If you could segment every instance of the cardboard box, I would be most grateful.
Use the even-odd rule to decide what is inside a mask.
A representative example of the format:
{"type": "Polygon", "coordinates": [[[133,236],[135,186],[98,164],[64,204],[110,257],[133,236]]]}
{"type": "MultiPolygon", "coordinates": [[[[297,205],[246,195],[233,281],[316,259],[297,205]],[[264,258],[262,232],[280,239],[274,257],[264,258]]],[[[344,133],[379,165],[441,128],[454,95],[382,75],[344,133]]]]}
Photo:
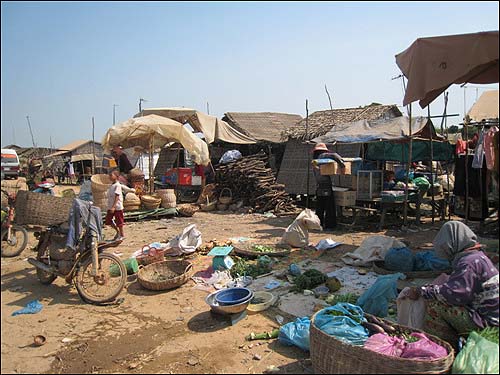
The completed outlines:
{"type": "Polygon", "coordinates": [[[346,169],[344,169],[340,168],[337,162],[333,162],[329,163],[320,165],[320,174],[323,175],[330,175],[341,174],[346,174],[346,169]]]}
{"type": "Polygon", "coordinates": [[[336,191],[334,192],[335,200],[335,204],[339,206],[352,206],[356,204],[356,191],[346,191],[342,192],[340,191],[336,191]]]}
{"type": "Polygon", "coordinates": [[[351,190],[357,190],[357,176],[349,174],[345,174],[347,175],[338,175],[339,177],[339,182],[337,186],[348,188],[351,190]]]}

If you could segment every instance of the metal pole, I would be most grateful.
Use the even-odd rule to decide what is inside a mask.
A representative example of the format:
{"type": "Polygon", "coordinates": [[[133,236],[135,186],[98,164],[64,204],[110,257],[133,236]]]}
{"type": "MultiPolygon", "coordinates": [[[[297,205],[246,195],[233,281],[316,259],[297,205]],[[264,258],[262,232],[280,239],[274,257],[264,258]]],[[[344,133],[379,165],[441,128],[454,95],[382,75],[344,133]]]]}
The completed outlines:
{"type": "Polygon", "coordinates": [[[116,122],[115,121],[115,109],[118,105],[117,104],[113,104],[113,124],[114,126],[116,122]]]}
{"type": "MultiPolygon", "coordinates": [[[[307,187],[306,208],[309,208],[309,194],[310,174],[311,162],[310,157],[310,153],[306,143],[306,151],[308,156],[307,159],[308,160],[307,167],[307,181],[306,179],[307,187]]],[[[307,98],[305,103],[306,105],[306,141],[308,140],[308,101],[307,98]]]]}
{"type": "Polygon", "coordinates": [[[207,102],[207,114],[209,115],[210,114],[209,109],[209,102],[207,102]]]}
{"type": "Polygon", "coordinates": [[[36,150],[36,146],[33,134],[32,129],[29,118],[29,116],[26,116],[30,132],[32,140],[33,146],[36,150]]]}

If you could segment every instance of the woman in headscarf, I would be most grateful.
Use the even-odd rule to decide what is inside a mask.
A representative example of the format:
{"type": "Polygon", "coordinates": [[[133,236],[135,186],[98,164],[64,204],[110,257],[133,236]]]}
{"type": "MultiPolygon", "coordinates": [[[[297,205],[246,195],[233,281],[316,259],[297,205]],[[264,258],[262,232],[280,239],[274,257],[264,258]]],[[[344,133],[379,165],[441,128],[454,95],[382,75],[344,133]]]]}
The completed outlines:
{"type": "Polygon", "coordinates": [[[466,336],[473,330],[479,330],[489,326],[499,326],[499,273],[489,258],[482,252],[476,236],[470,228],[461,222],[455,221],[449,221],[443,225],[433,241],[434,249],[437,256],[449,260],[452,266],[452,272],[450,276],[445,278],[444,282],[407,289],[406,294],[409,298],[415,300],[422,296],[427,302],[427,312],[424,325],[424,330],[445,340],[456,347],[460,336],[466,336]]]}

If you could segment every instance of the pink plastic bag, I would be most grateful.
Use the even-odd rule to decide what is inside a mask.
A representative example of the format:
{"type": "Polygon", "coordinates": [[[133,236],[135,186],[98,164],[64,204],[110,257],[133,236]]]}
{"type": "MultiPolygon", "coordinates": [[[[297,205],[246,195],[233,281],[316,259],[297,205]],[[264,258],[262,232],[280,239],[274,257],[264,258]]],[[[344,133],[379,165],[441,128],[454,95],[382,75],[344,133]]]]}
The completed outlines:
{"type": "Polygon", "coordinates": [[[406,343],[404,339],[397,337],[390,336],[386,334],[382,333],[378,333],[369,337],[364,344],[364,348],[383,354],[391,356],[400,357],[404,350],[406,345],[406,343]]]}
{"type": "Polygon", "coordinates": [[[432,341],[424,334],[417,332],[415,332],[411,334],[411,336],[419,338],[419,340],[415,342],[411,343],[407,343],[401,355],[401,358],[415,359],[420,360],[432,360],[442,358],[448,355],[446,348],[432,341]]]}

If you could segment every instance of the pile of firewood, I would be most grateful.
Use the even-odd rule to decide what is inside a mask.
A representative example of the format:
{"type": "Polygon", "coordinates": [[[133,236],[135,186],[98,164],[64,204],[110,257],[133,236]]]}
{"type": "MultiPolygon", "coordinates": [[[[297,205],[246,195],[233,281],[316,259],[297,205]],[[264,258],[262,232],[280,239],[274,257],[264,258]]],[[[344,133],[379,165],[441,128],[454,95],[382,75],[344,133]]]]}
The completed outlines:
{"type": "Polygon", "coordinates": [[[219,193],[225,188],[229,188],[233,194],[233,201],[243,200],[244,204],[253,207],[256,212],[264,212],[271,211],[277,214],[291,214],[297,212],[297,208],[294,204],[293,200],[285,190],[285,185],[276,183],[276,179],[271,168],[266,167],[268,158],[265,152],[262,151],[257,154],[245,157],[233,162],[226,164],[221,164],[216,167],[217,192],[219,193]]]}

